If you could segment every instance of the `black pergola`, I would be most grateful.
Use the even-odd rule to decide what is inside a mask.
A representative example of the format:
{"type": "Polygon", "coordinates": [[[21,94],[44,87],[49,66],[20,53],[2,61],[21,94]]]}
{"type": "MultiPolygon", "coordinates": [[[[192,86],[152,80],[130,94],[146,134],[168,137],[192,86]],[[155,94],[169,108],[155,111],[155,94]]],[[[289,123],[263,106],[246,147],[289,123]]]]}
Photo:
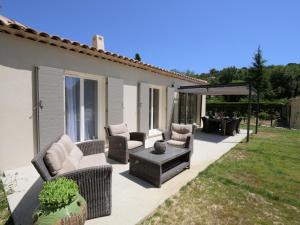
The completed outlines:
{"type": "Polygon", "coordinates": [[[251,113],[251,99],[253,95],[258,97],[257,98],[257,107],[256,122],[255,133],[257,133],[258,129],[258,123],[259,101],[259,95],[255,89],[251,86],[251,83],[235,83],[231,84],[227,84],[209,85],[198,85],[184,86],[180,86],[178,89],[179,92],[184,93],[189,93],[205,95],[211,95],[215,96],[222,95],[241,95],[248,96],[248,103],[247,134],[247,142],[249,142],[250,121],[251,113]]]}

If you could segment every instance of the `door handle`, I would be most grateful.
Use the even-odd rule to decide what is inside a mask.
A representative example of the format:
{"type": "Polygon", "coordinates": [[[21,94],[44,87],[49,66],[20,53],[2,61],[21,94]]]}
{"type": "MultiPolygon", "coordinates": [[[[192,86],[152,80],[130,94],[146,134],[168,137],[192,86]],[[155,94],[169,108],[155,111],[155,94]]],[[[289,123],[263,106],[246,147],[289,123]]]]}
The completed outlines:
{"type": "Polygon", "coordinates": [[[42,100],[39,100],[39,104],[38,104],[40,109],[42,110],[44,107],[42,100]]]}

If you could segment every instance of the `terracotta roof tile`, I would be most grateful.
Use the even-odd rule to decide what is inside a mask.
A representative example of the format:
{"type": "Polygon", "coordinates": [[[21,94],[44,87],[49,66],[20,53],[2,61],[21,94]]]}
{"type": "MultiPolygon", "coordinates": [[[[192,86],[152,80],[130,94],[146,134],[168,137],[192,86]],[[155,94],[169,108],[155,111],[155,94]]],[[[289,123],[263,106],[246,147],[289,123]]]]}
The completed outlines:
{"type": "Polygon", "coordinates": [[[91,56],[98,57],[111,61],[123,64],[137,68],[150,71],[159,74],[196,83],[202,84],[206,84],[207,82],[203,80],[190,77],[186,75],[174,72],[158,67],[148,64],[114,53],[108,52],[110,51],[98,50],[93,47],[89,47],[88,45],[62,38],[54,35],[52,36],[45,32],[40,32],[32,28],[26,26],[14,20],[5,17],[0,14],[0,31],[5,33],[10,34],[24,38],[42,43],[48,44],[72,51],[91,56]]]}

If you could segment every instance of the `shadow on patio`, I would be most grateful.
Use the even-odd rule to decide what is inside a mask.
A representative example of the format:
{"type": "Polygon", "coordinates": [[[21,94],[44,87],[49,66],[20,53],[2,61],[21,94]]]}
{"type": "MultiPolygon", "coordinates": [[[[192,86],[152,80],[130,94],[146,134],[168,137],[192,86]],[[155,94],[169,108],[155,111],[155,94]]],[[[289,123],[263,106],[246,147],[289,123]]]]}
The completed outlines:
{"type": "MultiPolygon", "coordinates": [[[[194,140],[198,141],[216,143],[239,143],[242,141],[238,140],[236,141],[231,138],[229,138],[233,136],[228,136],[220,134],[208,133],[204,133],[206,132],[201,131],[201,129],[197,129],[195,132],[194,136],[194,140]]],[[[241,134],[246,134],[246,132],[245,130],[241,130],[241,134]]]]}

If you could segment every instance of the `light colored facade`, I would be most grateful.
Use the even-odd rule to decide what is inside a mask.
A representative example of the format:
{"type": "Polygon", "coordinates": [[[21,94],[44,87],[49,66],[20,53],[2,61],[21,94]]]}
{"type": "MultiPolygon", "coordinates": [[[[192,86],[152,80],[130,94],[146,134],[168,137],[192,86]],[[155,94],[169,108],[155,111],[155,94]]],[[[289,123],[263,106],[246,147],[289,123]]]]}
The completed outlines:
{"type": "MultiPolygon", "coordinates": [[[[12,28],[2,22],[0,28],[0,86],[0,171],[29,165],[35,153],[57,135],[73,128],[65,122],[70,117],[66,109],[69,93],[66,85],[77,82],[79,91],[73,92],[78,98],[78,114],[72,116],[77,119],[77,141],[95,138],[105,139],[104,126],[110,123],[126,122],[130,131],[144,131],[149,135],[159,130],[163,131],[167,129],[174,108],[173,120],[178,121],[178,108],[173,106],[174,97],[179,96],[176,92],[176,86],[200,84],[205,82],[178,75],[143,64],[134,62],[128,59],[121,61],[107,60],[105,55],[97,57],[70,50],[57,46],[18,36],[14,33],[6,32],[12,28]],[[88,135],[87,127],[92,128],[92,135],[88,135]]],[[[200,110],[205,111],[205,96],[197,96],[197,115],[200,115],[200,110]]],[[[194,122],[198,122],[201,118],[197,117],[194,122]]]]}

